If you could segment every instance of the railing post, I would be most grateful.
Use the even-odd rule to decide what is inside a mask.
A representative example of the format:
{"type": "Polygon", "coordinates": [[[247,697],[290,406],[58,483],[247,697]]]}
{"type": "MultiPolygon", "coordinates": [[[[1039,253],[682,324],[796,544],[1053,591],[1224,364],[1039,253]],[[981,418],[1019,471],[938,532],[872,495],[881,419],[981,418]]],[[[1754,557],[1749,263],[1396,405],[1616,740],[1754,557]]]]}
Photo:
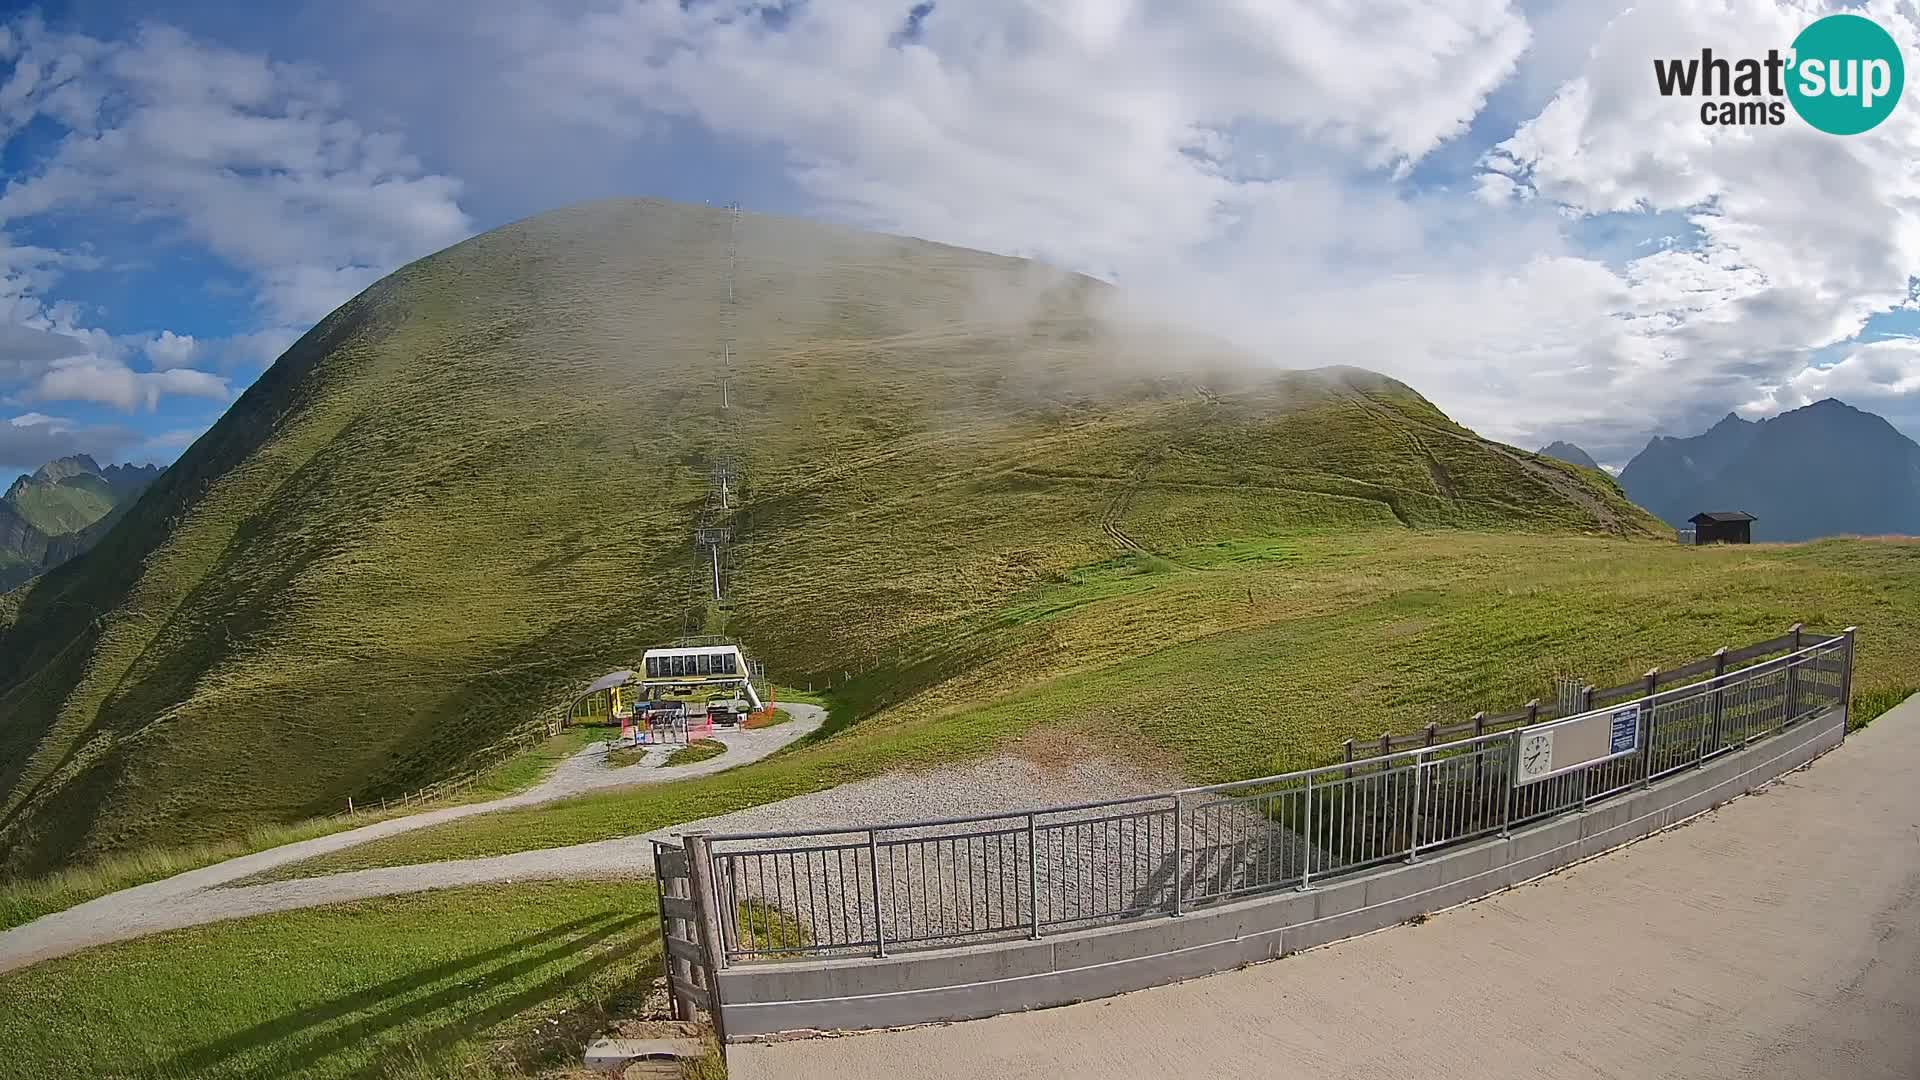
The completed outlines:
{"type": "Polygon", "coordinates": [[[1420,833],[1420,820],[1423,804],[1425,762],[1424,749],[1415,753],[1413,777],[1413,796],[1410,809],[1409,822],[1409,849],[1406,861],[1410,863],[1417,861],[1420,833]]]}
{"type": "Polygon", "coordinates": [[[1845,651],[1845,661],[1842,675],[1841,698],[1843,713],[1843,738],[1851,722],[1851,682],[1854,664],[1854,647],[1856,626],[1849,626],[1842,633],[1846,640],[1845,651]]]}
{"type": "MultiPolygon", "coordinates": [[[[885,958],[884,935],[881,913],[881,894],[879,882],[879,873],[876,830],[868,829],[868,846],[871,874],[871,898],[874,912],[876,936],[875,957],[885,958]]],[[[890,877],[889,890],[892,884],[890,877]]]]}
{"type": "Polygon", "coordinates": [[[1712,702],[1710,749],[1701,754],[1698,763],[1703,763],[1706,757],[1718,753],[1721,748],[1724,695],[1728,648],[1723,646],[1714,653],[1715,665],[1714,673],[1715,687],[1712,702]]]}
{"type": "Polygon", "coordinates": [[[1183,836],[1183,826],[1185,818],[1184,797],[1177,792],[1174,796],[1175,802],[1174,848],[1175,866],[1173,916],[1178,917],[1183,914],[1185,871],[1185,842],[1183,836]]]}
{"type": "MultiPolygon", "coordinates": [[[[1485,745],[1476,744],[1475,751],[1475,774],[1474,781],[1476,792],[1480,789],[1484,782],[1485,745]]],[[[1476,740],[1485,734],[1485,714],[1483,710],[1475,713],[1471,719],[1473,736],[1476,740]]]]}
{"type": "Polygon", "coordinates": [[[1504,780],[1505,784],[1504,809],[1499,835],[1505,837],[1510,835],[1510,827],[1513,815],[1517,776],[1520,728],[1513,728],[1509,734],[1509,747],[1504,780]]]}
{"type": "Polygon", "coordinates": [[[709,1012],[716,1036],[724,1047],[726,1040],[721,989],[718,973],[726,964],[725,949],[721,939],[718,904],[707,832],[690,833],[684,840],[688,861],[688,878],[698,918],[696,932],[706,963],[705,980],[709,1003],[709,1012]]]}
{"type": "Polygon", "coordinates": [[[1581,690],[1581,712],[1591,712],[1594,708],[1595,686],[1586,683],[1581,690]]]}
{"type": "MultiPolygon", "coordinates": [[[[1037,833],[1034,814],[1028,813],[1027,819],[1029,893],[1029,937],[1036,940],[1041,936],[1038,903],[1039,880],[1037,873],[1037,833]]],[[[909,892],[909,904],[911,904],[911,897],[909,892]]]]}
{"type": "Polygon", "coordinates": [[[1343,755],[1347,766],[1344,771],[1344,778],[1350,781],[1353,777],[1353,770],[1351,764],[1354,759],[1354,741],[1350,737],[1343,741],[1343,755]]]}
{"type": "Polygon", "coordinates": [[[1383,732],[1380,738],[1379,753],[1381,757],[1389,756],[1392,752],[1392,737],[1390,732],[1383,732]]]}
{"type": "Polygon", "coordinates": [[[672,932],[674,920],[669,918],[664,899],[672,894],[664,871],[660,853],[662,845],[657,841],[652,843],[656,887],[658,895],[663,901],[659,904],[661,947],[661,956],[666,979],[670,1011],[676,1020],[691,1021],[693,1016],[690,1004],[684,1004],[675,986],[674,970],[676,965],[684,965],[684,961],[679,960],[667,951],[666,941],[673,936],[672,932]]]}
{"type": "Polygon", "coordinates": [[[1315,848],[1314,833],[1314,812],[1313,775],[1310,771],[1306,777],[1304,823],[1304,852],[1302,881],[1299,887],[1302,892],[1311,888],[1311,869],[1312,855],[1315,848]]]}
{"type": "MultiPolygon", "coordinates": [[[[1798,714],[1798,674],[1799,660],[1790,658],[1787,666],[1785,711],[1782,721],[1782,727],[1791,722],[1798,714]]],[[[1791,651],[1797,654],[1802,647],[1802,638],[1803,624],[1797,623],[1788,629],[1791,636],[1791,651]]]]}
{"type": "Polygon", "coordinates": [[[1652,746],[1654,738],[1655,696],[1657,689],[1659,668],[1655,667],[1647,672],[1645,677],[1644,698],[1638,721],[1640,741],[1638,756],[1642,772],[1641,785],[1643,789],[1650,787],[1653,769],[1652,746]]]}

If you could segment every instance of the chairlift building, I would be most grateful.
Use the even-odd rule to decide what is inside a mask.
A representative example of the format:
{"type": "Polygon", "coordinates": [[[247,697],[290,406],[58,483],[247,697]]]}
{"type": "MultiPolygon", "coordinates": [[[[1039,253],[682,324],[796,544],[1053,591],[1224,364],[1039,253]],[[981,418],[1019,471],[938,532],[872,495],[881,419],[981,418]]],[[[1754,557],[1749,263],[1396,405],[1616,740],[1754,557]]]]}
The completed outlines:
{"type": "Polygon", "coordinates": [[[698,688],[730,686],[738,687],[756,711],[764,707],[751,681],[753,668],[738,646],[729,644],[647,649],[643,657],[641,680],[643,686],[687,690],[698,688]]]}

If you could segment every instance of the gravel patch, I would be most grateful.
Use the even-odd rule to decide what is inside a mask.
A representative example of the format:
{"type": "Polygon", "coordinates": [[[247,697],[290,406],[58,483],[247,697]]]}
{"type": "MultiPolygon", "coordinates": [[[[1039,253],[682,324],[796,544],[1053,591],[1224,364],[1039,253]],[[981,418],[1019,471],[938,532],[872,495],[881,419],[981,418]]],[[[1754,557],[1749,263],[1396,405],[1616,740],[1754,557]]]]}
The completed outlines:
{"type": "Polygon", "coordinates": [[[648,835],[647,839],[662,839],[695,831],[726,832],[765,832],[850,827],[941,818],[964,817],[1149,794],[1168,789],[1168,780],[1116,762],[1092,761],[1044,767],[1022,758],[1000,757],[959,765],[877,776],[818,792],[667,828],[648,835]]]}

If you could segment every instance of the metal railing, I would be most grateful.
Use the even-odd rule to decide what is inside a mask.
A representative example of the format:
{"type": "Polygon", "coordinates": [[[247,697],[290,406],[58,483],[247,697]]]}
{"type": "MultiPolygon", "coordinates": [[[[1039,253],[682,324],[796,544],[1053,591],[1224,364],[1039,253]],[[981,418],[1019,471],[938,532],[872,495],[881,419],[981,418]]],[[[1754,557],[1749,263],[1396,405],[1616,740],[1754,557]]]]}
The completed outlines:
{"type": "Polygon", "coordinates": [[[1004,814],[799,832],[715,834],[705,837],[726,963],[800,956],[863,955],[1027,937],[1158,914],[1172,915],[1227,899],[1310,885],[1570,812],[1735,750],[1847,701],[1853,641],[1852,630],[1735,671],[1726,671],[1724,649],[1701,681],[1660,690],[1652,673],[1637,700],[1610,702],[1596,713],[1636,706],[1633,749],[1532,782],[1517,782],[1521,736],[1548,725],[1527,726],[1286,774],[1138,797],[1004,814]]]}

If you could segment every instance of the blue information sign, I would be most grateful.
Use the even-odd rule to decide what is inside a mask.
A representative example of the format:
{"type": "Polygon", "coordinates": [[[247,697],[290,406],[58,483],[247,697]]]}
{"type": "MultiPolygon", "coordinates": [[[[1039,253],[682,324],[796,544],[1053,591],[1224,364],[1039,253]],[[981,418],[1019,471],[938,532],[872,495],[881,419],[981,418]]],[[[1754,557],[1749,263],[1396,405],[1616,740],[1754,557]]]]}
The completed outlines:
{"type": "Polygon", "coordinates": [[[1638,742],[1639,716],[1640,708],[1637,704],[1613,711],[1610,715],[1611,725],[1609,754],[1614,755],[1623,754],[1635,750],[1638,742]]]}

